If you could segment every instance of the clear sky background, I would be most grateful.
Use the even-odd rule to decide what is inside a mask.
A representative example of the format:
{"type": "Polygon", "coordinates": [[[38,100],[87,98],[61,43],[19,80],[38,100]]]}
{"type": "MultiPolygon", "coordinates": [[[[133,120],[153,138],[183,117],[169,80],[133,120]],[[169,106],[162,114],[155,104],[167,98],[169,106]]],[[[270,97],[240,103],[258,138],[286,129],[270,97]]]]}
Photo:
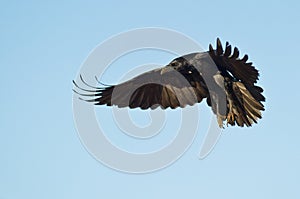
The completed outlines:
{"type": "MultiPolygon", "coordinates": [[[[299,105],[300,97],[299,86],[300,2],[295,0],[252,1],[152,1],[148,2],[134,1],[121,2],[113,1],[12,1],[0,1],[0,65],[1,69],[0,88],[1,92],[0,115],[0,199],[28,198],[32,199],[75,198],[230,198],[235,199],[300,198],[300,158],[299,105]],[[173,29],[183,33],[197,41],[206,49],[209,43],[214,43],[217,36],[223,41],[229,41],[240,48],[242,54],[247,53],[261,72],[260,85],[264,87],[267,99],[265,112],[259,124],[249,129],[227,128],[212,153],[205,160],[198,160],[197,155],[204,136],[200,133],[187,153],[172,165],[160,171],[143,175],[136,175],[117,172],[102,165],[87,152],[80,142],[74,124],[72,112],[72,85],[71,80],[75,78],[82,63],[93,48],[111,36],[127,30],[149,26],[173,29]]],[[[151,62],[164,64],[170,60],[170,55],[151,62]]],[[[114,68],[116,73],[122,62],[114,68]]],[[[111,83],[119,78],[107,79],[111,83]]],[[[130,65],[130,59],[125,61],[130,65]]]]}

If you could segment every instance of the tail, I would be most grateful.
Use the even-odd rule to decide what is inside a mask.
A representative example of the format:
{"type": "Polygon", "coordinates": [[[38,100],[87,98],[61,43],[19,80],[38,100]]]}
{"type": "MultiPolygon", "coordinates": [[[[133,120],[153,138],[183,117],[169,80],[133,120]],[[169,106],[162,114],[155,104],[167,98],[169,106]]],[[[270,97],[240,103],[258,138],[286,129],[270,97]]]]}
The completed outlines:
{"type": "MultiPolygon", "coordinates": [[[[260,112],[264,110],[264,106],[261,102],[261,100],[254,97],[253,96],[242,82],[233,82],[232,84],[232,88],[233,92],[231,94],[228,98],[228,106],[227,123],[232,124],[230,125],[235,125],[235,123],[239,126],[250,126],[254,123],[257,123],[257,120],[262,118],[262,113],[260,112]]],[[[259,88],[262,90],[260,87],[259,88]]]]}

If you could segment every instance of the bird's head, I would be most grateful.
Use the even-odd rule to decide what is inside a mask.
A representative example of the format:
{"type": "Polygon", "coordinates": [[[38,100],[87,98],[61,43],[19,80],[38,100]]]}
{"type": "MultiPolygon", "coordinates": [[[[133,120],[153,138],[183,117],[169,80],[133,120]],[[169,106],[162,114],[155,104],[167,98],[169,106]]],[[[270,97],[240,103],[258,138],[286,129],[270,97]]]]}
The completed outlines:
{"type": "Polygon", "coordinates": [[[189,64],[187,60],[184,58],[181,57],[177,58],[171,61],[167,66],[167,67],[171,67],[176,70],[179,71],[187,67],[189,64]]]}
{"type": "Polygon", "coordinates": [[[185,73],[190,71],[188,70],[192,67],[186,59],[182,57],[178,57],[180,58],[177,58],[173,60],[167,65],[163,68],[161,73],[163,74],[164,73],[169,72],[175,70],[181,73],[185,73]]]}

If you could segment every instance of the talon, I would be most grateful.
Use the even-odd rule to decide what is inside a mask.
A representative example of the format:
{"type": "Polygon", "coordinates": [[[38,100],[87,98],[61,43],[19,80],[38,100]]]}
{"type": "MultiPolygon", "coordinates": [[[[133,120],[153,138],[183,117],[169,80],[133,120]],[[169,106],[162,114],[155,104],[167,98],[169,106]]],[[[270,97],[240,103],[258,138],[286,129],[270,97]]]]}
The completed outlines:
{"type": "Polygon", "coordinates": [[[219,115],[217,118],[218,124],[220,128],[224,129],[223,121],[225,121],[226,117],[227,116],[223,116],[219,115]]]}

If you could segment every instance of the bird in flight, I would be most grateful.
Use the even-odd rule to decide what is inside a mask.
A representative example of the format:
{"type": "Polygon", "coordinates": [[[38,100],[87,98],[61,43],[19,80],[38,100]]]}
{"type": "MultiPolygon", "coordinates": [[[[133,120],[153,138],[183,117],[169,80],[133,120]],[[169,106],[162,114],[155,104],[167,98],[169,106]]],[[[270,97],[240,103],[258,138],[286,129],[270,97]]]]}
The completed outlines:
{"type": "Polygon", "coordinates": [[[262,117],[262,112],[265,106],[261,103],[265,101],[262,88],[256,85],[259,75],[258,70],[248,60],[248,54],[239,59],[239,50],[235,47],[233,48],[227,41],[224,50],[218,37],[215,50],[210,44],[207,52],[198,52],[189,54],[176,58],[164,67],[156,69],[146,72],[120,84],[114,85],[103,85],[99,87],[91,86],[84,81],[80,74],[80,79],[88,88],[84,88],[73,81],[74,85],[74,92],[80,95],[82,100],[99,105],[104,105],[111,106],[147,109],[154,109],[158,107],[165,109],[169,108],[174,109],[178,107],[183,108],[188,105],[193,105],[200,102],[206,98],[207,105],[211,107],[213,112],[217,118],[218,124],[222,129],[225,121],[227,125],[237,125],[241,127],[250,126],[262,117]]]}

